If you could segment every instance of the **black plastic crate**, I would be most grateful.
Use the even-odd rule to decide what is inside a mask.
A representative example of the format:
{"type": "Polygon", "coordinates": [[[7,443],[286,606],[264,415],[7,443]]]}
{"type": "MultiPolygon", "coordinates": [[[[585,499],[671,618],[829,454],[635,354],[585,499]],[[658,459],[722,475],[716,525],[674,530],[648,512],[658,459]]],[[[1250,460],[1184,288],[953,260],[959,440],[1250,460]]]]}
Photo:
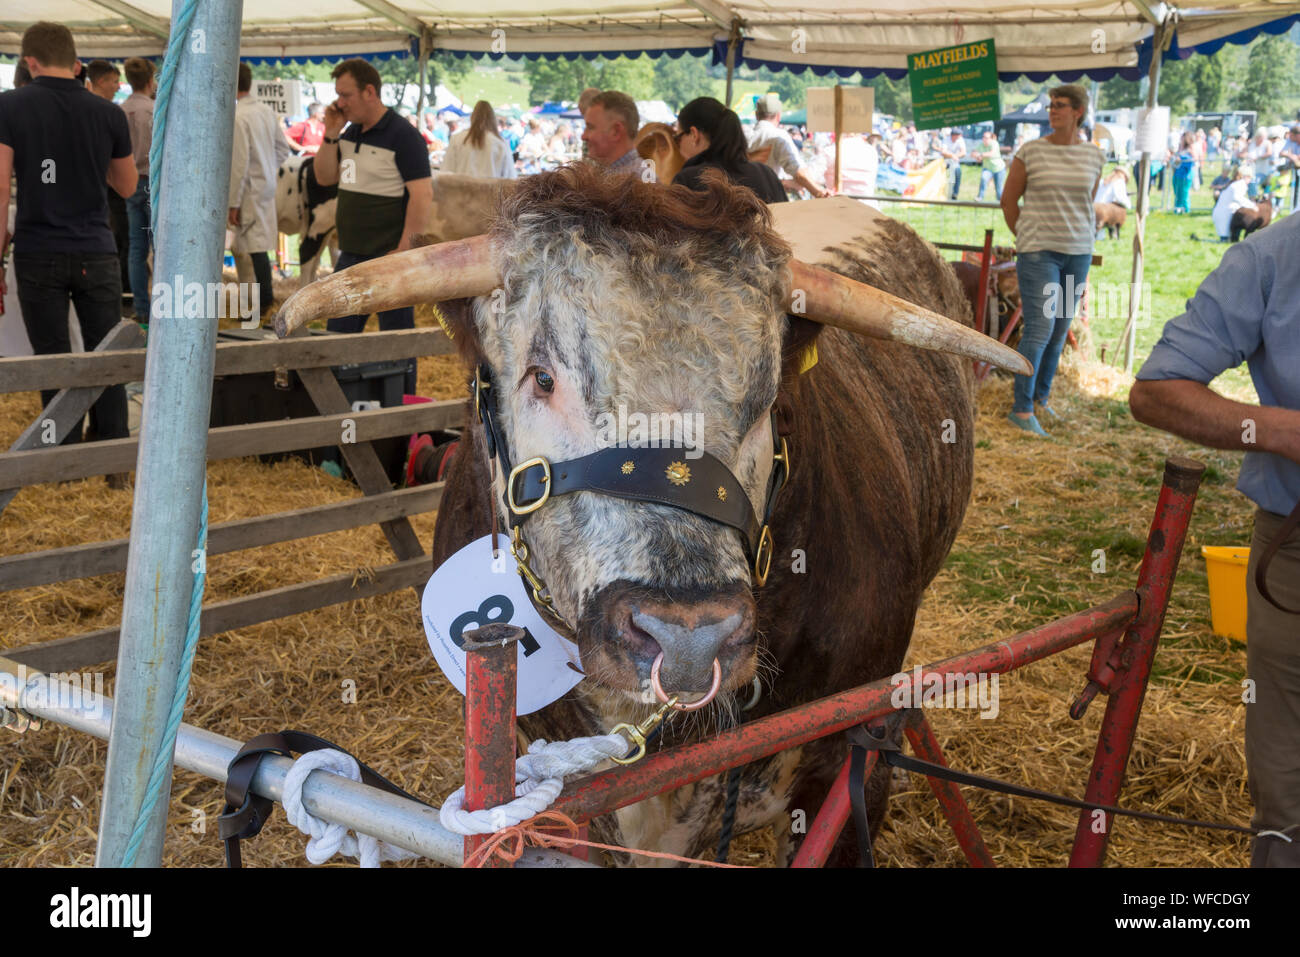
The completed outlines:
{"type": "MultiPolygon", "coordinates": [[[[277,387],[273,371],[214,377],[210,426],[217,427],[314,416],[319,413],[297,374],[290,369],[285,387],[277,387]]],[[[376,402],[382,407],[401,406],[404,392],[406,371],[414,360],[398,360],[343,365],[331,368],[353,409],[362,408],[357,404],[376,402]]],[[[402,482],[409,438],[404,435],[375,440],[371,443],[395,487],[402,482]]],[[[349,475],[341,452],[337,447],[327,446],[258,456],[262,462],[275,462],[294,454],[316,465],[333,460],[349,475]]],[[[270,330],[223,330],[218,336],[221,341],[253,341],[275,337],[270,330]]]]}

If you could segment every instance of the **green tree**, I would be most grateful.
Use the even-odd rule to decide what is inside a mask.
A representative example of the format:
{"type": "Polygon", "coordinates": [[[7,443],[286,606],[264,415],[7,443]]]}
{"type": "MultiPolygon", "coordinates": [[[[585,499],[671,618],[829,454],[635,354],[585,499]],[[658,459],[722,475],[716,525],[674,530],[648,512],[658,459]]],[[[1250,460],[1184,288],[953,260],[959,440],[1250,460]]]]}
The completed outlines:
{"type": "Polygon", "coordinates": [[[1097,109],[1105,110],[1139,107],[1145,105],[1145,98],[1142,92],[1142,83],[1138,80],[1129,80],[1116,75],[1100,84],[1097,109]]]}
{"type": "Polygon", "coordinates": [[[869,80],[860,80],[862,85],[872,87],[874,91],[875,112],[892,115],[901,122],[909,122],[911,117],[910,81],[906,76],[898,80],[892,80],[881,74],[869,80]]]}
{"type": "Polygon", "coordinates": [[[653,99],[655,88],[655,64],[648,56],[634,58],[560,59],[551,60],[539,59],[529,61],[524,65],[530,88],[530,102],[536,105],[547,101],[576,101],[582,90],[588,87],[621,91],[638,100],[653,99]]]}
{"type": "Polygon", "coordinates": [[[1226,77],[1225,61],[1220,55],[1221,51],[1209,56],[1193,56],[1190,61],[1193,65],[1193,80],[1195,87],[1195,106],[1198,111],[1213,111],[1219,109],[1224,97],[1226,77]]]}
{"type": "Polygon", "coordinates": [[[1266,36],[1254,42],[1249,53],[1244,80],[1233,99],[1235,109],[1258,111],[1261,124],[1277,120],[1282,114],[1282,101],[1290,97],[1295,88],[1296,46],[1283,36],[1266,36]]]}
{"type": "Polygon", "coordinates": [[[1171,115],[1175,117],[1194,110],[1197,97],[1196,68],[1192,60],[1162,62],[1158,91],[1158,102],[1162,105],[1171,107],[1171,115]]]}
{"type": "Polygon", "coordinates": [[[654,72],[655,97],[662,99],[676,112],[688,102],[700,96],[714,96],[716,84],[709,72],[707,59],[684,55],[676,59],[664,56],[655,63],[654,72]]]}

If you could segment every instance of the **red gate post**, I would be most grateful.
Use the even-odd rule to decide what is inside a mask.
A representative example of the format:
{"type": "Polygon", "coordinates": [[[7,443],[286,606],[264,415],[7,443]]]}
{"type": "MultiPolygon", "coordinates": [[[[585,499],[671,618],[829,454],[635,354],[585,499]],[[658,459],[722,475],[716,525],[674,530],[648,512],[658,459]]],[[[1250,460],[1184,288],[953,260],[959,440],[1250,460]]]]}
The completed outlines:
{"type": "MultiPolygon", "coordinates": [[[[1119,650],[1126,669],[1117,675],[1111,687],[1084,800],[1109,805],[1117,804],[1169,598],[1204,466],[1195,460],[1175,455],[1166,461],[1162,486],[1138,579],[1139,610],[1119,650]]],[[[1070,862],[1070,867],[1097,867],[1104,861],[1113,815],[1084,808],[1080,816],[1070,862]],[[1100,812],[1100,832],[1094,829],[1094,818],[1100,812]]]]}
{"type": "MultiPolygon", "coordinates": [[[[846,758],[824,801],[791,863],[791,868],[816,868],[824,866],[851,812],[848,785],[852,756],[846,758]]],[[[869,751],[866,756],[864,768],[864,780],[868,779],[873,771],[879,755],[879,751],[869,751]]]]}
{"type": "MultiPolygon", "coordinates": [[[[465,810],[480,810],[508,803],[515,797],[517,651],[516,642],[523,637],[524,629],[506,624],[490,624],[466,633],[463,646],[466,656],[465,767],[465,810]]],[[[464,838],[464,852],[466,859],[487,840],[490,835],[477,835],[464,838]]],[[[499,858],[492,857],[482,865],[489,868],[510,866],[499,858]]]]}
{"type": "MultiPolygon", "coordinates": [[[[928,781],[971,867],[992,867],[996,866],[959,788],[952,782],[926,776],[928,781]]],[[[943,753],[930,725],[922,714],[914,724],[910,722],[903,728],[908,741],[917,757],[935,764],[947,766],[943,753]]]]}

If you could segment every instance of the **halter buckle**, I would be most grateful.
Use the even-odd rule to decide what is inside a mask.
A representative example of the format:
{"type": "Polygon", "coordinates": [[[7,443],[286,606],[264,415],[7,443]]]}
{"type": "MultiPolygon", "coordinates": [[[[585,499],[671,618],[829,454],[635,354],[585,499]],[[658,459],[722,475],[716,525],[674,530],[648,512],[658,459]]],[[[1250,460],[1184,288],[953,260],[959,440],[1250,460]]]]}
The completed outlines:
{"type": "Polygon", "coordinates": [[[548,501],[551,493],[551,469],[548,460],[539,456],[527,460],[521,463],[512,470],[507,480],[506,486],[508,507],[512,513],[517,516],[525,515],[537,510],[548,501]],[[541,480],[544,487],[542,495],[534,502],[522,506],[518,505],[515,499],[516,478],[526,470],[539,465],[543,470],[544,474],[541,480]]]}
{"type": "Polygon", "coordinates": [[[764,586],[768,576],[774,552],[774,544],[769,525],[765,524],[762,529],[758,545],[755,550],[754,565],[753,569],[756,583],[759,587],[764,586]]]}

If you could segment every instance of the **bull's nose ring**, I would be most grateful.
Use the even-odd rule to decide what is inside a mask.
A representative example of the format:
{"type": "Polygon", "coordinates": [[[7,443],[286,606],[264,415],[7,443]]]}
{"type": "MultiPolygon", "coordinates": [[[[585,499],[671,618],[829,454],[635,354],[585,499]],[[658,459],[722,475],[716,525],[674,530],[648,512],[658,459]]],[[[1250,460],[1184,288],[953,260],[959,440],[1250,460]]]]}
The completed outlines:
{"type": "MultiPolygon", "coordinates": [[[[716,656],[713,663],[713,678],[711,687],[700,700],[686,704],[680,703],[671,704],[675,709],[681,711],[692,711],[700,709],[710,702],[716,695],[720,687],[721,679],[721,666],[716,656]]],[[[651,672],[651,684],[654,692],[659,701],[665,704],[671,703],[669,697],[662,687],[659,675],[664,656],[662,650],[653,662],[651,672]]]]}

